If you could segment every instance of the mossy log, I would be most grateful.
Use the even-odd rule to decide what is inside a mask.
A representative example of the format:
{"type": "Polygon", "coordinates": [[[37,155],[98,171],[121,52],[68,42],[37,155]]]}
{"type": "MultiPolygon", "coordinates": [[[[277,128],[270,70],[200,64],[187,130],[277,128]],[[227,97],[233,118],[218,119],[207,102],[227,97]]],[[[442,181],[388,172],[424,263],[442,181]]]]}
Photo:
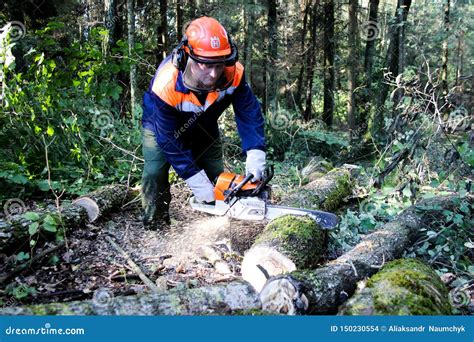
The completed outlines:
{"type": "MultiPolygon", "coordinates": [[[[295,312],[294,295],[304,296],[308,300],[309,306],[304,312],[310,314],[329,314],[337,312],[338,306],[345,302],[355,291],[357,282],[372,276],[387,262],[401,257],[404,250],[409,247],[420,228],[437,219],[437,215],[442,215],[442,210],[455,210],[462,200],[457,196],[444,196],[424,200],[412,206],[405,210],[390,222],[385,224],[378,230],[364,237],[362,241],[342,256],[328,263],[323,267],[312,270],[297,270],[289,273],[285,279],[269,279],[260,294],[263,309],[274,312],[295,312]]],[[[464,199],[472,205],[474,201],[472,196],[464,199]]]]}
{"type": "Polygon", "coordinates": [[[252,312],[259,312],[261,305],[257,293],[247,282],[236,281],[225,285],[212,286],[181,290],[177,289],[162,293],[145,294],[132,296],[113,297],[112,293],[106,290],[97,290],[92,300],[13,307],[0,309],[0,315],[221,315],[238,314],[252,312]]]}
{"type": "Polygon", "coordinates": [[[266,281],[269,276],[274,276],[292,271],[298,269],[310,269],[315,267],[325,251],[327,236],[327,231],[321,229],[317,223],[310,217],[303,216],[286,215],[275,219],[268,224],[257,238],[252,247],[245,254],[242,264],[242,275],[245,280],[252,284],[257,291],[261,290],[266,281]]]}
{"type": "Polygon", "coordinates": [[[280,205],[317,210],[332,211],[339,207],[343,200],[352,193],[353,181],[353,176],[357,173],[358,167],[353,165],[345,164],[343,166],[332,170],[320,178],[309,183],[282,198],[280,205]]]}
{"type": "Polygon", "coordinates": [[[367,281],[366,286],[360,290],[341,307],[339,314],[344,315],[448,315],[452,313],[448,297],[448,290],[436,273],[427,265],[417,259],[399,259],[389,263],[367,281]]]}
{"type": "MultiPolygon", "coordinates": [[[[107,185],[83,197],[88,198],[87,203],[93,204],[93,206],[89,205],[86,209],[83,205],[68,201],[63,202],[60,211],[60,217],[57,208],[49,205],[47,208],[34,211],[40,216],[37,222],[42,222],[47,215],[60,218],[63,226],[67,229],[73,227],[82,226],[89,222],[90,215],[103,215],[116,209],[131,199],[136,193],[131,189],[122,185],[107,185]]],[[[8,216],[6,220],[0,219],[0,253],[9,253],[28,241],[29,234],[28,227],[32,222],[19,214],[8,216]]],[[[42,235],[47,237],[47,233],[42,235]]]]}

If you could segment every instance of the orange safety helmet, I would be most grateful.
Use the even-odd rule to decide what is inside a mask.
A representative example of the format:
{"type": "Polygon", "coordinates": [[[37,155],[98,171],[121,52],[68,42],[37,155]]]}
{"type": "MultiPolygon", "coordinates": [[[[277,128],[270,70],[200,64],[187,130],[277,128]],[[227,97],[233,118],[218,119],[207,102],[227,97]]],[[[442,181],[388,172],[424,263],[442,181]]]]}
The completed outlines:
{"type": "Polygon", "coordinates": [[[235,71],[235,67],[238,57],[237,47],[230,38],[225,29],[216,19],[208,17],[201,17],[190,22],[187,26],[182,39],[178,46],[173,50],[172,57],[172,61],[176,68],[184,72],[183,77],[184,84],[190,89],[198,91],[203,91],[222,90],[228,87],[232,82],[235,71]],[[220,74],[219,79],[205,81],[207,70],[218,68],[220,74]],[[198,73],[202,70],[202,74],[198,73]],[[200,68],[196,67],[198,64],[200,68]]]}

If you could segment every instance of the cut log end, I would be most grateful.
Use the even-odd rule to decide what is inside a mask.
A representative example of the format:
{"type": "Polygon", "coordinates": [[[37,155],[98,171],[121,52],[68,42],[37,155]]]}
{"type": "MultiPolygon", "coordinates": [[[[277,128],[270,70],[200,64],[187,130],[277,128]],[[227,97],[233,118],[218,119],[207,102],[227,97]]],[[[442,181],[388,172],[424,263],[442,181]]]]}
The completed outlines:
{"type": "Polygon", "coordinates": [[[95,201],[88,197],[82,197],[73,201],[72,204],[83,208],[86,210],[88,216],[89,222],[93,222],[94,221],[99,217],[100,211],[99,207],[95,201]]]}
{"type": "Polygon", "coordinates": [[[241,267],[242,273],[242,277],[252,285],[258,293],[261,291],[267,280],[267,276],[264,273],[258,266],[259,265],[267,272],[270,277],[296,270],[296,264],[287,257],[273,248],[264,246],[257,246],[250,249],[246,254],[241,267]]]}
{"type": "Polygon", "coordinates": [[[259,295],[262,306],[262,310],[279,314],[294,315],[304,312],[308,309],[309,305],[307,297],[300,291],[298,286],[294,279],[289,276],[284,276],[268,280],[259,295]]]}

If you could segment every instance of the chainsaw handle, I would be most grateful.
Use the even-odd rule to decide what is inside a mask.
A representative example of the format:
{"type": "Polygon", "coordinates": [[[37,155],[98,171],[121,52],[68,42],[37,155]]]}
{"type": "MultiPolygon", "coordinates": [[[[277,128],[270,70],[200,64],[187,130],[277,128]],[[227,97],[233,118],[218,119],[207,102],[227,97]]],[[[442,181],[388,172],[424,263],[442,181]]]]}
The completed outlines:
{"type": "Polygon", "coordinates": [[[224,200],[226,203],[241,190],[241,188],[249,182],[254,176],[254,175],[250,173],[234,188],[228,193],[224,199],[224,200]]]}

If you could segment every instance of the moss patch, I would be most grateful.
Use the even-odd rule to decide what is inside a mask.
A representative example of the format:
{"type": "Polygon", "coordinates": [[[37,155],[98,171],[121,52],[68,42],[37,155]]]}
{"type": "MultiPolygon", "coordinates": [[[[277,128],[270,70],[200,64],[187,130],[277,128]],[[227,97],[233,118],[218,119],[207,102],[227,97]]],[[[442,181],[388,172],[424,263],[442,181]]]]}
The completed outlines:
{"type": "Polygon", "coordinates": [[[448,300],[448,291],[435,272],[427,265],[416,259],[400,259],[389,263],[379,272],[368,280],[367,287],[353,296],[341,310],[341,314],[354,315],[366,314],[383,315],[447,315],[451,314],[451,307],[448,300]]]}
{"type": "Polygon", "coordinates": [[[308,268],[316,265],[326,250],[326,241],[327,235],[326,231],[321,229],[317,223],[311,217],[303,216],[285,215],[270,222],[256,241],[254,245],[264,245],[274,247],[281,253],[290,258],[295,264],[297,268],[308,268]]]}

